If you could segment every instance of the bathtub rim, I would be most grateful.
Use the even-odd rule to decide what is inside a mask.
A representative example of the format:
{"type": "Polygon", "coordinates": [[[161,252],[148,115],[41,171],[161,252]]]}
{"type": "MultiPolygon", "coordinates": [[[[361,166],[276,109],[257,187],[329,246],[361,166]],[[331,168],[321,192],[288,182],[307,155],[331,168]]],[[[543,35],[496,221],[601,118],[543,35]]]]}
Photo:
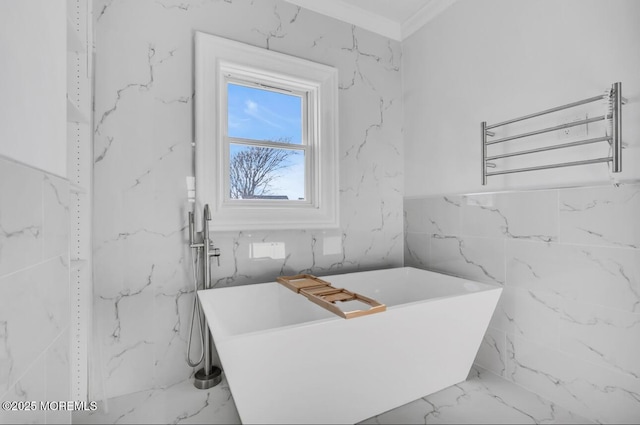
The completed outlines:
{"type": "MultiPolygon", "coordinates": [[[[408,302],[387,307],[388,312],[399,309],[411,308],[446,299],[468,296],[483,292],[499,290],[501,292],[504,287],[499,285],[476,281],[469,279],[434,271],[405,266],[406,267],[395,267],[356,272],[347,272],[338,274],[326,275],[321,277],[338,276],[352,274],[371,273],[388,270],[399,270],[412,269],[433,274],[446,276],[464,282],[469,282],[480,285],[480,290],[452,294],[408,302]]],[[[222,343],[236,339],[249,337],[260,334],[265,334],[277,332],[284,332],[290,329],[297,328],[304,328],[314,326],[319,326],[331,322],[341,320],[366,320],[369,316],[364,316],[351,319],[345,319],[334,314],[333,317],[329,317],[264,329],[227,335],[223,335],[225,332],[216,324],[209,324],[212,335],[216,343],[222,343]]],[[[246,289],[246,285],[210,289],[197,291],[198,300],[202,303],[199,293],[216,290],[236,290],[241,287],[246,289]]],[[[252,284],[249,286],[258,285],[269,285],[287,291],[291,291],[275,281],[252,284]]],[[[323,308],[308,300],[302,300],[315,308],[323,308]]],[[[203,310],[206,315],[206,308],[202,305],[203,310]]],[[[377,313],[378,314],[384,314],[387,312],[377,313]]]]}

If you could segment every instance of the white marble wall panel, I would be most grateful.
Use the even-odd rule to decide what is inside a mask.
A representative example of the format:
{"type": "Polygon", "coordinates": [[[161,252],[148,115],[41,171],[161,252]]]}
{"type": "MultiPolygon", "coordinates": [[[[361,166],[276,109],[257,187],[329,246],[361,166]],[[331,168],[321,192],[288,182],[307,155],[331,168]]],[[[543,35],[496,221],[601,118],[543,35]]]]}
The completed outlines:
{"type": "MultiPolygon", "coordinates": [[[[40,267],[31,269],[27,269],[2,278],[0,282],[3,296],[0,300],[0,321],[4,326],[4,337],[5,353],[2,366],[3,370],[2,376],[5,377],[1,390],[6,391],[21,377],[48,345],[48,341],[41,341],[41,323],[31,316],[34,313],[38,314],[33,300],[38,297],[37,282],[44,277],[40,267]],[[32,310],[26,306],[32,306],[32,310]]],[[[44,307],[40,302],[37,307],[44,307]]]]}
{"type": "Polygon", "coordinates": [[[559,349],[564,352],[633,377],[640,380],[640,317],[640,313],[631,313],[592,304],[579,303],[566,300],[563,305],[562,312],[562,319],[559,324],[560,342],[559,349]]]}
{"type": "Polygon", "coordinates": [[[67,264],[61,261],[61,257],[56,257],[0,278],[0,323],[3,327],[5,351],[1,366],[3,371],[0,375],[7,378],[0,385],[0,390],[8,390],[49,346],[69,325],[69,285],[67,264]]]}
{"type": "Polygon", "coordinates": [[[415,199],[405,199],[403,204],[404,212],[404,227],[405,233],[427,233],[426,220],[426,212],[427,210],[426,203],[432,199],[420,198],[415,199]]]}
{"type": "MultiPolygon", "coordinates": [[[[45,354],[43,354],[33,362],[27,370],[20,378],[2,397],[2,401],[30,402],[34,401],[38,402],[47,400],[46,385],[46,380],[42,378],[47,374],[45,354]]],[[[46,423],[46,411],[42,410],[38,408],[34,409],[16,410],[0,410],[0,422],[4,424],[15,424],[46,423]]]]}
{"type": "Polygon", "coordinates": [[[640,380],[630,375],[599,366],[588,361],[545,346],[535,344],[525,339],[508,335],[507,340],[508,359],[507,366],[507,377],[520,385],[596,422],[603,423],[637,423],[640,413],[640,380]]]}
{"type": "Polygon", "coordinates": [[[429,269],[443,273],[456,275],[477,281],[496,284],[503,284],[505,280],[504,251],[504,239],[451,236],[436,236],[431,237],[428,260],[429,269]]]}
{"type": "Polygon", "coordinates": [[[640,312],[640,250],[568,244],[551,244],[515,241],[507,241],[507,279],[511,285],[521,288],[554,293],[565,299],[588,303],[598,304],[630,312],[640,312]]]}
{"type": "Polygon", "coordinates": [[[640,183],[620,186],[611,186],[460,196],[460,215],[441,214],[444,197],[405,200],[406,226],[405,253],[428,252],[426,263],[411,260],[413,265],[460,276],[504,285],[503,292],[476,359],[479,365],[596,422],[611,423],[634,423],[640,419],[640,295],[640,252],[638,241],[640,183]],[[458,230],[447,235],[426,225],[430,220],[454,230],[456,225],[442,223],[458,220],[458,230]],[[422,235],[431,235],[428,246],[424,245],[422,235]]]}
{"type": "Polygon", "coordinates": [[[279,0],[254,1],[250,0],[159,0],[99,0],[95,1],[96,61],[94,168],[94,265],[96,344],[102,355],[93,389],[104,398],[171,385],[184,379],[193,371],[185,363],[190,315],[194,297],[186,218],[191,207],[186,200],[185,176],[194,175],[192,152],[193,130],[193,32],[202,31],[337,67],[339,72],[340,142],[340,229],[256,232],[225,232],[212,234],[215,244],[221,250],[220,265],[213,267],[213,280],[217,287],[271,281],[278,275],[308,272],[320,275],[339,272],[401,265],[404,248],[402,222],[403,161],[401,127],[400,47],[399,43],[279,0]]]}
{"type": "MultiPolygon", "coordinates": [[[[71,396],[70,382],[71,368],[69,360],[70,338],[70,296],[68,238],[69,204],[69,182],[63,179],[7,159],[0,157],[0,401],[52,401],[69,400],[71,396]]],[[[31,411],[0,411],[0,423],[71,423],[69,412],[47,412],[39,409],[31,411]]]]}
{"type": "Polygon", "coordinates": [[[637,219],[640,215],[640,185],[624,185],[618,188],[587,188],[570,190],[561,192],[559,200],[560,204],[560,211],[559,218],[561,225],[560,241],[567,243],[633,248],[640,249],[640,223],[637,219]]]}
{"type": "Polygon", "coordinates": [[[68,250],[69,218],[70,214],[69,209],[69,196],[68,183],[64,180],[58,177],[48,175],[44,175],[43,180],[43,205],[44,209],[43,220],[43,258],[50,258],[54,256],[63,255],[68,250]]]}
{"type": "Polygon", "coordinates": [[[504,377],[506,373],[506,361],[507,357],[506,342],[506,332],[492,327],[489,327],[483,338],[482,342],[475,360],[476,364],[488,370],[492,371],[496,374],[504,377]]]}
{"type": "Polygon", "coordinates": [[[40,187],[42,183],[43,174],[17,163],[0,158],[0,204],[2,211],[0,218],[0,276],[13,272],[33,264],[35,259],[40,259],[42,255],[42,220],[42,191],[40,187]]]}
{"type": "Polygon", "coordinates": [[[469,195],[462,197],[462,234],[470,236],[540,240],[549,242],[557,240],[558,224],[558,216],[557,211],[558,195],[556,191],[533,191],[527,192],[498,193],[469,195]]]}
{"type": "Polygon", "coordinates": [[[457,196],[445,196],[436,198],[430,198],[426,200],[427,204],[427,212],[426,217],[427,232],[434,235],[445,236],[453,236],[461,234],[461,226],[463,215],[463,206],[464,198],[457,196]]]}
{"type": "Polygon", "coordinates": [[[501,299],[492,319],[492,326],[508,334],[521,336],[538,343],[558,348],[560,322],[563,301],[561,297],[549,292],[530,290],[524,290],[507,285],[504,289],[501,299]]]}
{"type": "MultiPolygon", "coordinates": [[[[176,382],[191,376],[193,369],[185,362],[186,354],[185,346],[187,345],[194,299],[193,288],[182,288],[156,292],[154,300],[156,311],[161,311],[166,313],[161,315],[155,315],[156,319],[152,335],[154,343],[153,347],[155,362],[153,374],[156,382],[176,382]]],[[[192,349],[191,347],[191,359],[197,359],[201,351],[197,318],[194,323],[192,349]]]]}
{"type": "MultiPolygon", "coordinates": [[[[71,347],[69,333],[69,328],[58,337],[46,354],[46,370],[45,374],[46,386],[46,400],[57,401],[64,401],[69,399],[72,393],[71,384],[71,364],[70,351],[71,347]]],[[[59,410],[50,410],[46,412],[46,423],[71,424],[71,411],[59,410]]],[[[42,385],[41,379],[39,384],[42,385]]]]}
{"type": "Polygon", "coordinates": [[[141,283],[139,287],[124,291],[112,298],[98,298],[94,303],[95,329],[105,336],[100,347],[102,356],[106,359],[100,372],[116,386],[132,393],[143,382],[152,385],[154,381],[154,366],[145,360],[154,359],[153,325],[155,327],[154,306],[154,296],[153,291],[141,283]],[[136,370],[135,376],[129,371],[136,370]]]}
{"type": "Polygon", "coordinates": [[[404,262],[405,266],[408,266],[420,268],[426,268],[428,263],[431,236],[423,233],[405,233],[405,241],[404,262]]]}

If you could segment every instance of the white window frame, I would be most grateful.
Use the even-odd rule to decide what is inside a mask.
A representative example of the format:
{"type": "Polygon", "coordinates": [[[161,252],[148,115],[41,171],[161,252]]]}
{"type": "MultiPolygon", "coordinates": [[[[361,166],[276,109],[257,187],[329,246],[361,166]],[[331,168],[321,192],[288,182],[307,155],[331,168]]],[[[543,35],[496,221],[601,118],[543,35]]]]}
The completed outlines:
{"type": "Polygon", "coordinates": [[[196,189],[196,197],[199,205],[209,204],[212,217],[209,229],[218,231],[235,230],[333,228],[339,226],[338,183],[338,74],[335,68],[200,32],[195,33],[195,45],[196,189]],[[236,80],[277,88],[305,95],[307,115],[303,117],[303,141],[305,152],[305,200],[231,200],[227,189],[229,181],[229,140],[227,136],[227,84],[236,80]]]}

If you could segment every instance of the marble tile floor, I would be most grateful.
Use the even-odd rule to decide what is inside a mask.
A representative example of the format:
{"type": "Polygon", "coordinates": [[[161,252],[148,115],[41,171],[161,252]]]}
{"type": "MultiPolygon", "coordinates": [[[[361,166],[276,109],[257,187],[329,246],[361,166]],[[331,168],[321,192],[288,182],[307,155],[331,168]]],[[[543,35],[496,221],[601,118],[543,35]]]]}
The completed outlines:
{"type": "MultiPolygon", "coordinates": [[[[483,369],[474,366],[466,381],[366,420],[362,424],[565,424],[586,424],[591,422],[526,390],[483,369]]],[[[73,414],[73,423],[94,424],[136,424],[140,423],[173,424],[239,424],[240,420],[226,380],[216,387],[206,391],[196,390],[189,379],[162,390],[145,391],[108,400],[106,406],[101,403],[97,412],[73,414]]]]}
{"type": "Polygon", "coordinates": [[[223,378],[222,383],[208,390],[199,390],[194,387],[192,378],[166,388],[143,391],[113,398],[103,402],[98,402],[98,409],[94,412],[74,412],[71,423],[78,424],[241,424],[227,381],[223,378]]]}

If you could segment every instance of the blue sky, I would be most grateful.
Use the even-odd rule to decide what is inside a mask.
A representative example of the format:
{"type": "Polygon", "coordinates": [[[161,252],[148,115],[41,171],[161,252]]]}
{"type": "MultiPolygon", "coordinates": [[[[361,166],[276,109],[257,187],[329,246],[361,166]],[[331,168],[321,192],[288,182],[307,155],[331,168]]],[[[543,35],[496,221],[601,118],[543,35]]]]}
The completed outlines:
{"type": "MultiPolygon", "coordinates": [[[[228,132],[230,137],[260,140],[268,140],[289,139],[292,144],[302,144],[302,101],[299,96],[289,95],[271,91],[228,83],[228,132]]],[[[289,199],[299,199],[305,197],[304,189],[305,183],[304,157],[302,153],[292,156],[288,160],[288,167],[278,172],[282,177],[274,181],[271,192],[275,195],[287,195],[289,199]]],[[[246,145],[231,144],[230,149],[231,156],[242,149],[246,149],[246,145]]]]}
{"type": "Polygon", "coordinates": [[[302,102],[299,96],[289,95],[271,91],[228,83],[228,128],[229,136],[242,138],[262,140],[275,140],[288,137],[292,143],[300,144],[302,140],[302,102]]]}

